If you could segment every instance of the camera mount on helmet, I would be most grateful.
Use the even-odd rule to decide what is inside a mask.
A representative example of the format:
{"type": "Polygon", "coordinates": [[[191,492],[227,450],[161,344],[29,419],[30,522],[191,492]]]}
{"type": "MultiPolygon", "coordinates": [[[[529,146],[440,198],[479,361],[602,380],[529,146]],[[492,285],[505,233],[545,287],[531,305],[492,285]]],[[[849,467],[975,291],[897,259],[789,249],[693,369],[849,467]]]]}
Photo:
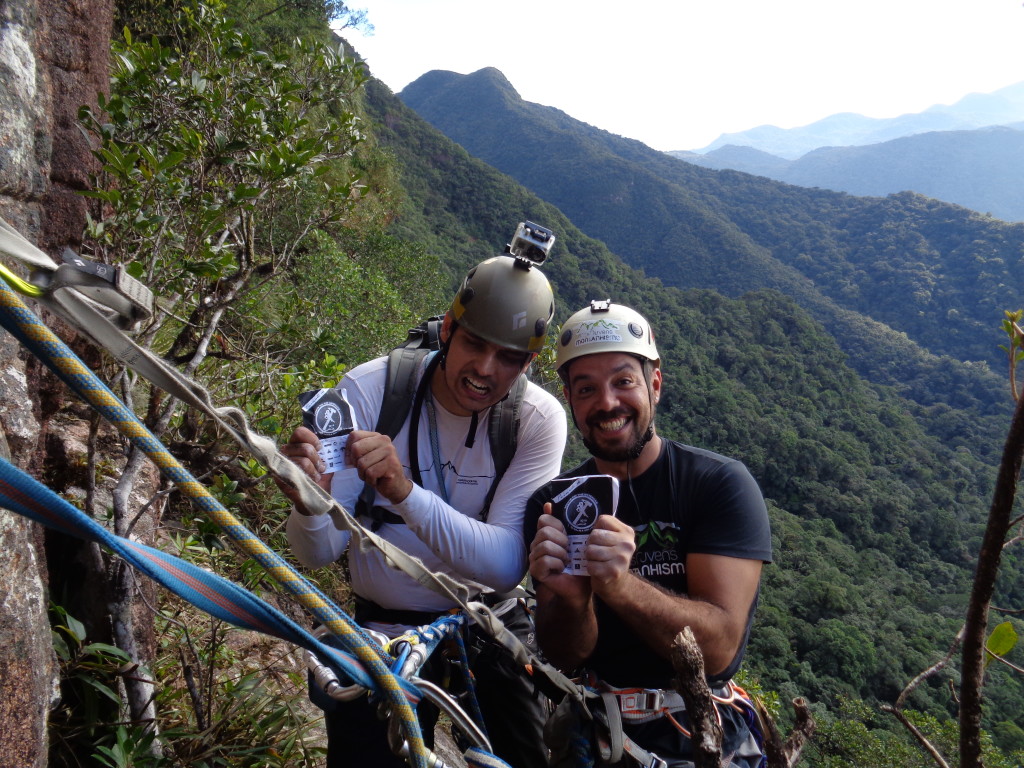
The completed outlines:
{"type": "Polygon", "coordinates": [[[506,246],[506,252],[514,257],[516,266],[528,270],[535,265],[540,266],[546,259],[555,241],[555,235],[551,230],[529,221],[519,223],[511,243],[506,246]]]}

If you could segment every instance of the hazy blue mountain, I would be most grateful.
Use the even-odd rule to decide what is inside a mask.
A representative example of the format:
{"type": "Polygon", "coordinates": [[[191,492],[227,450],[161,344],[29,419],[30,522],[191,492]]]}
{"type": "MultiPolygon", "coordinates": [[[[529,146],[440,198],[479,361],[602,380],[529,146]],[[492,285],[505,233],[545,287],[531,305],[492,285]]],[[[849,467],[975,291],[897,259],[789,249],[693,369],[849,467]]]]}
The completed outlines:
{"type": "Polygon", "coordinates": [[[1010,221],[1024,221],[1024,131],[1008,127],[990,127],[969,131],[930,132],[865,146],[823,147],[794,160],[789,160],[749,147],[727,145],[703,155],[689,152],[672,152],[675,157],[708,168],[737,170],[807,187],[819,187],[866,196],[880,196],[908,190],[1010,221]]]}
{"type": "Polygon", "coordinates": [[[777,156],[753,147],[729,144],[703,154],[687,151],[672,151],[667,154],[699,166],[718,170],[731,169],[779,180],[796,161],[777,156]]]}
{"type": "Polygon", "coordinates": [[[801,127],[785,129],[770,125],[759,126],[746,131],[724,134],[707,146],[692,151],[703,154],[727,145],[748,146],[783,158],[794,159],[820,147],[855,146],[878,143],[910,135],[936,131],[968,130],[997,125],[1010,125],[1024,121],[1024,81],[987,94],[971,93],[952,105],[935,105],[919,113],[910,113],[892,118],[871,118],[852,113],[840,113],[801,127]]]}

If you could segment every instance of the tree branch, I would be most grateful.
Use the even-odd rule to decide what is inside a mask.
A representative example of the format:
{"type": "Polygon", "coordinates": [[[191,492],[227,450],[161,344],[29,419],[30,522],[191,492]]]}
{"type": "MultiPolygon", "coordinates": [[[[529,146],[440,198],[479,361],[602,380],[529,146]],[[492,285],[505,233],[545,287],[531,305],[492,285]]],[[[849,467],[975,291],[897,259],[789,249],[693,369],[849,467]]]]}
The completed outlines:
{"type": "Polygon", "coordinates": [[[1002,552],[1009,527],[1024,450],[1024,400],[1018,399],[1004,449],[968,606],[963,644],[960,719],[960,768],[982,768],[981,724],[985,645],[989,608],[994,591],[1002,552]]]}
{"type": "Polygon", "coordinates": [[[794,729],[784,741],[773,719],[758,697],[751,698],[761,723],[764,732],[765,746],[768,768],[791,768],[799,762],[803,749],[816,731],[817,725],[805,700],[799,697],[792,700],[795,717],[794,729]]]}
{"type": "Polygon", "coordinates": [[[692,731],[691,738],[695,768],[720,768],[722,760],[722,747],[723,733],[705,677],[703,658],[691,628],[687,626],[674,639],[671,649],[671,660],[677,675],[676,688],[684,700],[692,731]]]}
{"type": "Polygon", "coordinates": [[[917,727],[912,723],[909,720],[903,712],[890,705],[882,704],[882,710],[893,714],[916,739],[919,743],[932,758],[940,768],[950,768],[950,766],[938,751],[917,727]]]}

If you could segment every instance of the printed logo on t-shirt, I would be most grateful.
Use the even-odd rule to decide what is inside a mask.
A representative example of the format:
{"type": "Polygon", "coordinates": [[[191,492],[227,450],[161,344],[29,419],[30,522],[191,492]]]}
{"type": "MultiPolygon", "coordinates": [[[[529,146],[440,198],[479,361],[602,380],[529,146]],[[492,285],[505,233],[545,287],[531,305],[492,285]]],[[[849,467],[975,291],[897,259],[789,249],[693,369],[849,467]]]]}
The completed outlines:
{"type": "Polygon", "coordinates": [[[640,577],[650,580],[665,583],[685,576],[685,559],[678,546],[678,526],[670,522],[652,521],[633,527],[636,533],[636,547],[631,564],[631,571],[640,577]]]}

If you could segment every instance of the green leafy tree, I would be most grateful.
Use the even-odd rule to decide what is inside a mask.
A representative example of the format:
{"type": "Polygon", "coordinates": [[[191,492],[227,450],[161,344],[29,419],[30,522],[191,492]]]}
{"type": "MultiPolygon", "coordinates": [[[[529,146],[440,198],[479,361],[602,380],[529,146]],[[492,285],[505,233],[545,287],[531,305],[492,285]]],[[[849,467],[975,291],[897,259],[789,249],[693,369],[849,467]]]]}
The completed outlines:
{"type": "MultiPolygon", "coordinates": [[[[287,47],[262,48],[224,16],[223,6],[180,6],[176,35],[139,41],[127,30],[113,47],[110,95],[100,97],[98,110],[82,109],[81,120],[94,139],[101,170],[88,194],[95,200],[85,241],[95,259],[124,265],[158,295],[158,311],[138,330],[136,339],[195,377],[207,372],[203,364],[215,356],[239,366],[260,364],[265,369],[288,364],[270,345],[253,345],[233,332],[260,322],[251,316],[241,323],[238,313],[257,290],[267,290],[292,269],[313,233],[336,230],[357,205],[361,190],[349,158],[364,138],[357,112],[357,95],[367,76],[361,64],[316,40],[299,39],[287,47]]],[[[178,418],[176,400],[140,388],[127,373],[118,377],[122,398],[145,405],[147,426],[159,436],[176,426],[177,447],[193,445],[205,429],[191,417],[178,418]]],[[[135,632],[134,585],[127,568],[116,562],[107,565],[112,595],[112,621],[118,646],[134,659],[143,657],[135,632]]],[[[128,501],[145,460],[134,448],[114,491],[112,526],[118,535],[130,535],[139,521],[128,501]]],[[[132,720],[154,722],[152,686],[146,679],[125,679],[132,720]]],[[[210,471],[223,462],[215,450],[204,449],[210,471]]],[[[153,504],[147,514],[157,517],[160,504],[153,504]]],[[[243,376],[236,392],[252,383],[243,376]]]]}

